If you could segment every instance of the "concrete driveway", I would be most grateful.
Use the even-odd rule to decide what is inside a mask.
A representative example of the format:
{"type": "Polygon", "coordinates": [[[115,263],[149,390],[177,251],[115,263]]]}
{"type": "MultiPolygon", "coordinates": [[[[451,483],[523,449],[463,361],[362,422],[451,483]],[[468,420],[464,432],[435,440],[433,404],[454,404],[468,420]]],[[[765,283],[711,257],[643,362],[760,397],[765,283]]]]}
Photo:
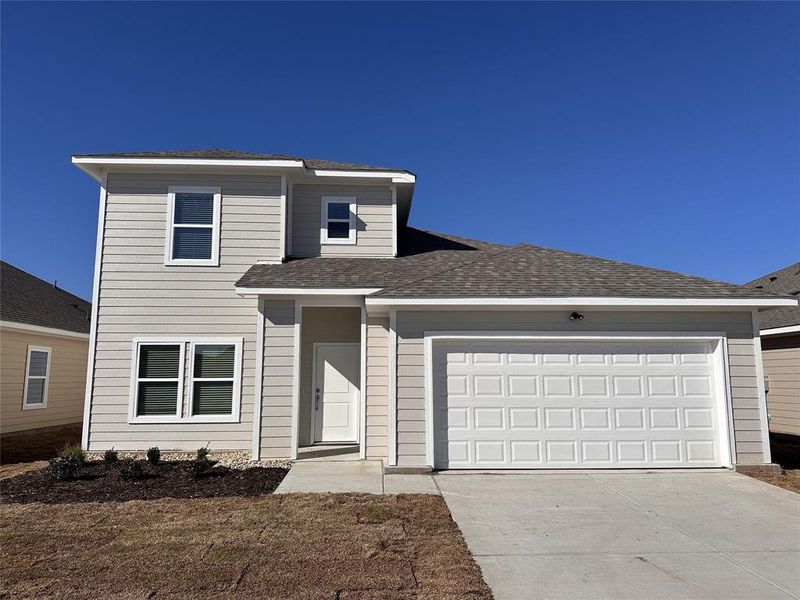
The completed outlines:
{"type": "Polygon", "coordinates": [[[434,478],[497,600],[566,600],[700,599],[751,600],[800,598],[800,495],[732,472],[659,472],[653,473],[559,474],[440,474],[434,478]]]}

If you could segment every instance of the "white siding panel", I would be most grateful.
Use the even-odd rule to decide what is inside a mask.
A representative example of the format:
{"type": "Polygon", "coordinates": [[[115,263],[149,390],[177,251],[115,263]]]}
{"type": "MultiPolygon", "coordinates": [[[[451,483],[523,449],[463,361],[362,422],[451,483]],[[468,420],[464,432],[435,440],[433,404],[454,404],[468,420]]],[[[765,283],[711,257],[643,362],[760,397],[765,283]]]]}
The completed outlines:
{"type": "Polygon", "coordinates": [[[155,444],[165,450],[192,450],[210,441],[212,448],[243,450],[251,447],[255,372],[257,301],[235,296],[234,284],[257,259],[275,260],[279,259],[280,178],[237,175],[137,174],[113,174],[109,176],[105,235],[102,252],[95,373],[88,447],[94,451],[114,447],[119,450],[142,450],[155,444]],[[127,424],[129,398],[132,339],[151,335],[181,338],[212,335],[244,338],[241,417],[239,423],[211,424],[182,423],[166,424],[127,424]],[[222,191],[219,267],[164,266],[168,187],[177,185],[220,186],[222,191]]]}
{"type": "Polygon", "coordinates": [[[294,370],[295,316],[294,302],[290,300],[265,301],[264,364],[262,394],[261,459],[288,458],[291,453],[291,425],[294,370]]]}

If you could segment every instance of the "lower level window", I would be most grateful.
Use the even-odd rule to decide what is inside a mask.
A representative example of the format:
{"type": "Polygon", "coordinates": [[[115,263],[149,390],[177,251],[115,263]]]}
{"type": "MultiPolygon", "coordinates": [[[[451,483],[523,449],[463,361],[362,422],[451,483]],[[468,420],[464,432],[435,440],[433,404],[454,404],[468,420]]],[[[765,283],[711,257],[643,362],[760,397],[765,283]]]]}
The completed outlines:
{"type": "Polygon", "coordinates": [[[172,341],[160,341],[138,340],[134,342],[135,377],[132,383],[132,399],[130,421],[151,423],[183,421],[230,422],[239,420],[239,407],[242,341],[215,338],[199,340],[187,339],[172,341]],[[183,363],[188,350],[189,364],[186,370],[183,363]],[[189,383],[185,391],[184,375],[186,371],[189,383]]]}
{"type": "Polygon", "coordinates": [[[29,346],[27,355],[25,384],[23,396],[23,409],[38,408],[45,408],[47,400],[47,392],[51,349],[45,347],[29,346]]]}
{"type": "Polygon", "coordinates": [[[236,347],[232,344],[194,344],[191,412],[192,416],[232,415],[235,381],[236,347]]]}

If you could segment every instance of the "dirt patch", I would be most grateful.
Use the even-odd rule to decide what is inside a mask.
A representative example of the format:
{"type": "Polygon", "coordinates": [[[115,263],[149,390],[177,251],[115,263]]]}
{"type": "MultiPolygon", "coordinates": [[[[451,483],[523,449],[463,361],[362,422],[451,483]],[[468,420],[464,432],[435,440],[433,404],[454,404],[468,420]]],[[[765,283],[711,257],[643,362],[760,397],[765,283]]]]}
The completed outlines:
{"type": "Polygon", "coordinates": [[[488,600],[492,597],[441,497],[424,495],[380,496],[349,494],[295,494],[252,498],[224,498],[68,505],[0,504],[0,561],[4,572],[0,585],[0,597],[29,598],[169,598],[174,600],[200,598],[310,600],[369,600],[450,599],[488,600]]]}
{"type": "Polygon", "coordinates": [[[81,423],[37,429],[27,431],[10,433],[0,436],[0,462],[4,465],[16,463],[45,460],[55,457],[61,449],[68,445],[75,444],[80,444],[81,436],[81,423]]]}
{"type": "Polygon", "coordinates": [[[800,469],[785,470],[782,474],[756,471],[745,473],[749,476],[794,492],[800,494],[800,469]]]}
{"type": "Polygon", "coordinates": [[[774,463],[778,464],[784,469],[784,473],[778,473],[755,470],[744,473],[749,476],[800,494],[800,436],[770,433],[770,443],[772,459],[774,463]]]}
{"type": "Polygon", "coordinates": [[[118,468],[100,463],[88,463],[82,469],[78,479],[71,481],[56,481],[46,468],[0,480],[0,503],[30,503],[37,502],[51,504],[92,502],[115,502],[133,500],[152,500],[164,498],[203,498],[241,496],[257,496],[273,492],[288,472],[287,469],[255,467],[244,469],[232,469],[225,467],[214,467],[207,476],[196,478],[189,473],[188,462],[165,462],[154,466],[141,461],[144,466],[144,477],[132,480],[122,478],[118,468]]]}

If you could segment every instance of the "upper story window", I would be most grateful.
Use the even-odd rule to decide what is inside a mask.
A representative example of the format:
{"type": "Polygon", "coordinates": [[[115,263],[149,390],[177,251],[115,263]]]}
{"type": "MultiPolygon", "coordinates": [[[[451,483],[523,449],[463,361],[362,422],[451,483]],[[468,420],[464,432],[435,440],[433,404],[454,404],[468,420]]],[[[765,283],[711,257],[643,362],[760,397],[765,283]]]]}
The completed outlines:
{"type": "Polygon", "coordinates": [[[356,244],[356,199],[352,197],[322,197],[321,216],[321,244],[356,244]]]}
{"type": "Polygon", "coordinates": [[[51,349],[46,347],[29,346],[27,354],[26,374],[23,398],[23,410],[38,408],[45,408],[47,403],[47,394],[49,374],[51,349]]]}
{"type": "Polygon", "coordinates": [[[215,266],[219,265],[219,250],[221,199],[221,189],[217,187],[169,187],[169,202],[167,236],[167,244],[165,252],[165,265],[184,265],[215,266]]]}

